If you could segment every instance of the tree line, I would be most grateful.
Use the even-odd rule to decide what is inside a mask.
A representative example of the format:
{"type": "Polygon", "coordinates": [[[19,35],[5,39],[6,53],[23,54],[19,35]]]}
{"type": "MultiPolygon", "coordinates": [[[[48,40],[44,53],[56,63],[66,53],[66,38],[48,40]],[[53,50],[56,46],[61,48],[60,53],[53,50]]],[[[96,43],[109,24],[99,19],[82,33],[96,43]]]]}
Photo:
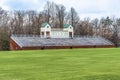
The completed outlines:
{"type": "Polygon", "coordinates": [[[7,11],[0,8],[0,50],[9,50],[9,41],[10,37],[12,34],[23,35],[23,34],[28,35],[40,35],[40,24],[44,22],[45,22],[49,23],[52,27],[57,28],[63,28],[63,25],[66,24],[71,24],[74,28],[74,33],[75,35],[84,36],[101,36],[105,38],[110,40],[115,43],[116,46],[120,45],[119,44],[119,34],[120,18],[111,17],[107,17],[99,19],[98,18],[91,20],[90,18],[86,18],[81,20],[79,16],[78,15],[77,11],[72,7],[69,11],[66,11],[66,9],[64,5],[60,5],[53,2],[47,2],[44,7],[44,9],[43,11],[27,10],[21,10],[7,11]]]}

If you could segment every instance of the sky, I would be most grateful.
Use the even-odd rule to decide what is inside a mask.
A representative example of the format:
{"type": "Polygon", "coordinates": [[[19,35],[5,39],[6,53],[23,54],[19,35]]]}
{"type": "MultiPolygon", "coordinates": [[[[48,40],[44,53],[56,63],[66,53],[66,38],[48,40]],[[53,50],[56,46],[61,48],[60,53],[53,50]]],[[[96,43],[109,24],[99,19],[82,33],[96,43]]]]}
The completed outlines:
{"type": "Polygon", "coordinates": [[[5,10],[33,10],[42,11],[44,9],[44,5],[45,5],[47,1],[53,2],[57,4],[61,4],[65,6],[67,11],[69,11],[71,7],[75,8],[75,9],[80,17],[81,18],[86,18],[88,17],[92,19],[97,18],[107,17],[107,16],[111,17],[115,16],[116,17],[120,17],[120,0],[0,0],[0,6],[5,10]]]}

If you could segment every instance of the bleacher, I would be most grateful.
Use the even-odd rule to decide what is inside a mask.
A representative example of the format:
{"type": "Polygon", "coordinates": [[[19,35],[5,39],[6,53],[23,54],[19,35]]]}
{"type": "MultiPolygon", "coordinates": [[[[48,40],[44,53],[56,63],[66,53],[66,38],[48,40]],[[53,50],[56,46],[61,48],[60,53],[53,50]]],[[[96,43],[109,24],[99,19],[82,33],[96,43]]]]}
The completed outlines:
{"type": "Polygon", "coordinates": [[[106,39],[103,39],[105,38],[95,36],[91,37],[75,37],[71,39],[72,38],[51,38],[49,39],[37,37],[25,37],[21,36],[23,37],[19,36],[20,37],[16,36],[12,36],[11,39],[15,41],[20,47],[33,47],[48,46],[95,46],[104,45],[102,46],[107,45],[114,45],[114,44],[106,39]]]}

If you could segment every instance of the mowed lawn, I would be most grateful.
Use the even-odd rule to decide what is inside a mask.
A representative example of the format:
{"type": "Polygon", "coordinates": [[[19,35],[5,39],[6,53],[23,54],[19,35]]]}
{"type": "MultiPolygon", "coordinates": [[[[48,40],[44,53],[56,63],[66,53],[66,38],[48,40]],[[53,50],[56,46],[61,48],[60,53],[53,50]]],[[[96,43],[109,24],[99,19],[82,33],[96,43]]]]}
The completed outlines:
{"type": "Polygon", "coordinates": [[[100,49],[94,48],[92,49],[71,49],[53,50],[47,50],[21,51],[5,51],[0,52],[0,80],[120,80],[120,49],[118,48],[113,48],[105,49],[107,48],[100,49]]]}

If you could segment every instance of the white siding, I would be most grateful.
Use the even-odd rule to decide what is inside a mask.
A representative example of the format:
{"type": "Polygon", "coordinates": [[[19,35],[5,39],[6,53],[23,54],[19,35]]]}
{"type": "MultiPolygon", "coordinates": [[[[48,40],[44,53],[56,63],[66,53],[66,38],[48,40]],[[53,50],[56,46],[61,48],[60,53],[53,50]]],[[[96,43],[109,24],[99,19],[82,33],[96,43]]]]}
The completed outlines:
{"type": "Polygon", "coordinates": [[[50,32],[50,36],[51,34],[51,29],[50,25],[46,25],[45,27],[41,28],[41,38],[46,38],[47,37],[46,32],[50,32]],[[44,35],[42,35],[42,32],[44,32],[44,35]]]}
{"type": "Polygon", "coordinates": [[[51,31],[51,27],[48,25],[44,26],[46,27],[41,28],[41,31],[51,31]]]}
{"type": "Polygon", "coordinates": [[[47,36],[46,32],[50,32],[50,38],[69,38],[70,36],[69,37],[69,32],[72,32],[72,38],[74,33],[73,31],[73,27],[71,25],[67,28],[61,29],[62,30],[56,29],[57,30],[52,30],[50,25],[46,25],[46,26],[41,28],[41,35],[43,31],[44,33],[45,34],[40,36],[43,38],[47,38],[47,36]]]}
{"type": "Polygon", "coordinates": [[[69,38],[69,33],[66,31],[51,31],[51,38],[69,38]]]}

